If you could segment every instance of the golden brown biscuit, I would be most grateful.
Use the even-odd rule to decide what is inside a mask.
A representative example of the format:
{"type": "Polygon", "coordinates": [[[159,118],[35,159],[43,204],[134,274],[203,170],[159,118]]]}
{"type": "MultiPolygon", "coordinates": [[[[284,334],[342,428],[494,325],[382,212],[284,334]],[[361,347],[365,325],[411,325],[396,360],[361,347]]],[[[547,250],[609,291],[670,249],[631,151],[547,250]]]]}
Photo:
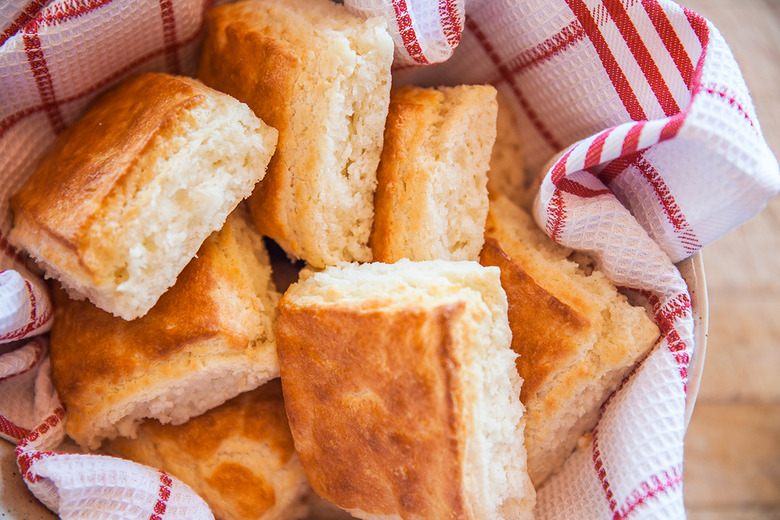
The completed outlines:
{"type": "Polygon", "coordinates": [[[277,132],[260,121],[245,105],[190,78],[148,73],[127,80],[98,99],[80,120],[60,135],[23,188],[10,199],[15,221],[8,241],[30,253],[45,268],[47,275],[58,279],[74,297],[87,297],[100,308],[129,320],[144,315],[173,282],[209,234],[221,227],[227,216],[263,177],[276,141],[277,132]]]}
{"type": "Polygon", "coordinates": [[[376,184],[376,170],[382,146],[382,134],[388,106],[393,43],[381,20],[364,20],[347,12],[345,7],[327,0],[244,0],[216,7],[209,12],[205,39],[198,75],[207,84],[247,103],[259,117],[279,131],[279,142],[266,179],[259,184],[249,203],[256,226],[262,233],[271,237],[292,257],[300,258],[317,267],[348,261],[371,261],[371,251],[367,245],[373,217],[373,195],[376,184]]]}
{"type": "Polygon", "coordinates": [[[496,89],[489,85],[462,86],[431,89],[405,86],[393,90],[385,131],[384,146],[377,174],[378,185],[374,201],[375,217],[370,241],[375,261],[394,262],[402,258],[418,261],[439,259],[450,260],[477,260],[483,243],[484,224],[488,208],[487,173],[491,151],[496,137],[496,89]]]}
{"type": "Polygon", "coordinates": [[[278,296],[272,286],[270,265],[260,237],[239,211],[229,217],[223,229],[208,238],[174,285],[144,317],[129,322],[111,315],[84,301],[70,300],[63,291],[55,291],[54,320],[50,342],[52,373],[56,388],[68,414],[67,431],[81,445],[96,448],[103,438],[132,435],[139,421],[150,416],[164,422],[180,423],[278,375],[275,336],[275,315],[278,296]]]}
{"type": "Polygon", "coordinates": [[[521,382],[515,369],[506,315],[506,304],[497,269],[480,267],[476,262],[412,262],[402,260],[394,264],[377,263],[326,268],[291,287],[279,303],[278,348],[286,408],[299,457],[315,492],[360,518],[460,518],[469,519],[530,518],[536,495],[525,470],[522,407],[518,399],[521,382]]]}
{"type": "Polygon", "coordinates": [[[530,216],[503,196],[492,198],[485,232],[486,240],[481,256],[482,265],[498,266],[501,270],[501,281],[507,296],[509,321],[512,332],[512,348],[518,353],[517,368],[524,381],[521,398],[527,409],[526,443],[530,476],[537,486],[562,464],[575,447],[580,436],[594,427],[598,419],[600,405],[656,342],[660,332],[642,307],[632,307],[599,270],[587,275],[568,258],[572,251],[555,243],[538,228],[530,216]]]}
{"type": "Polygon", "coordinates": [[[217,519],[224,520],[282,520],[304,518],[307,509],[303,502],[309,490],[305,475],[295,452],[286,417],[279,380],[275,379],[257,389],[243,394],[178,426],[164,425],[152,420],[144,422],[139,428],[136,439],[121,437],[108,442],[105,448],[108,453],[167,471],[187,484],[206,501],[217,519]]]}

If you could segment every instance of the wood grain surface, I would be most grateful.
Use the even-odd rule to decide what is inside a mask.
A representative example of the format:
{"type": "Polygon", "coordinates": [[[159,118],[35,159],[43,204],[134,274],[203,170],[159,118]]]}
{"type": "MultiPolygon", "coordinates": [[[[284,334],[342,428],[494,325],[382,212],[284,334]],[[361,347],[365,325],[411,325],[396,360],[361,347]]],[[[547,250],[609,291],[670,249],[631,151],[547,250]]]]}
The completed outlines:
{"type": "MultiPolygon", "coordinates": [[[[780,198],[774,198],[758,216],[703,250],[709,293],[710,324],[706,360],[699,396],[686,437],[684,476],[684,495],[689,520],[743,520],[780,519],[780,337],[780,198]]],[[[711,20],[729,43],[750,89],[766,139],[776,155],[780,155],[780,0],[682,0],[682,4],[711,20]]]]}

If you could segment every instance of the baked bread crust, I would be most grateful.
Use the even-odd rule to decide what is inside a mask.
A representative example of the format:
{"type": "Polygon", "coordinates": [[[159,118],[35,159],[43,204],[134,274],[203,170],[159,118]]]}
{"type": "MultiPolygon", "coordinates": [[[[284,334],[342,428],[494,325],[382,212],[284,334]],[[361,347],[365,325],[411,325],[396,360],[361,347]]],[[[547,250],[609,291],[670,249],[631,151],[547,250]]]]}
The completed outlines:
{"type": "Polygon", "coordinates": [[[466,517],[463,475],[464,453],[461,437],[462,422],[456,412],[462,383],[454,367],[461,364],[454,352],[453,322],[463,311],[462,306],[455,305],[427,311],[390,312],[368,309],[357,318],[352,310],[319,311],[314,320],[306,310],[284,307],[282,325],[284,377],[290,375],[285,385],[285,396],[291,423],[297,434],[297,449],[308,470],[310,483],[318,493],[348,510],[362,510],[372,515],[391,515],[400,509],[400,517],[421,518],[466,517]],[[391,357],[385,349],[374,348],[392,336],[395,350],[391,357]],[[316,356],[318,352],[327,353],[327,362],[304,359],[304,355],[316,356]],[[340,402],[339,413],[335,413],[329,403],[340,402]],[[313,386],[300,384],[302,373],[313,386]],[[397,380],[387,375],[404,374],[397,380]],[[303,412],[302,406],[310,407],[312,412],[303,412]],[[377,377],[378,370],[386,377],[377,377]]]}
{"type": "Polygon", "coordinates": [[[501,247],[507,240],[498,241],[493,235],[495,229],[491,226],[481,256],[482,265],[494,265],[501,269],[502,284],[506,292],[509,305],[508,313],[513,332],[513,347],[519,355],[517,362],[518,372],[525,375],[521,398],[525,402],[538,393],[544,383],[559,371],[568,367],[576,359],[580,357],[582,346],[592,344],[594,340],[594,329],[600,320],[598,306],[584,298],[583,292],[573,285],[553,294],[540,285],[522,267],[523,259],[513,260],[501,247]]]}
{"type": "Polygon", "coordinates": [[[10,199],[15,221],[8,241],[27,251],[42,264],[48,276],[59,279],[74,298],[89,298],[96,306],[129,320],[143,315],[172,283],[208,235],[221,227],[227,216],[263,176],[276,142],[276,131],[259,120],[245,105],[190,78],[148,73],[127,80],[97,99],[80,120],[60,135],[26,184],[10,199]]]}
{"type": "Polygon", "coordinates": [[[260,237],[240,213],[233,213],[222,229],[204,242],[195,259],[183,270],[176,283],[144,317],[129,322],[106,313],[86,301],[71,300],[62,290],[54,290],[54,324],[51,332],[50,349],[53,381],[68,414],[67,430],[70,436],[81,445],[96,449],[102,438],[133,434],[138,423],[145,417],[153,417],[165,422],[180,423],[240,393],[252,389],[279,374],[275,347],[275,316],[278,297],[272,286],[270,266],[260,237]]]}
{"type": "Polygon", "coordinates": [[[146,421],[140,426],[136,439],[121,437],[108,442],[104,448],[107,453],[125,458],[169,472],[189,486],[205,500],[216,517],[225,520],[282,520],[304,518],[307,509],[303,501],[309,490],[305,475],[295,452],[285,413],[281,387],[277,378],[254,390],[244,393],[219,406],[180,425],[164,425],[156,421],[146,421]]]}
{"type": "Polygon", "coordinates": [[[501,268],[501,283],[507,295],[509,323],[512,330],[512,349],[518,354],[517,369],[524,382],[520,398],[527,410],[526,441],[529,474],[537,487],[560,466],[576,446],[578,439],[596,425],[601,405],[628,373],[652,348],[659,336],[659,331],[643,307],[633,307],[598,270],[587,274],[569,258],[572,251],[555,243],[540,230],[530,216],[503,196],[492,196],[485,234],[486,238],[480,262],[501,268]]]}

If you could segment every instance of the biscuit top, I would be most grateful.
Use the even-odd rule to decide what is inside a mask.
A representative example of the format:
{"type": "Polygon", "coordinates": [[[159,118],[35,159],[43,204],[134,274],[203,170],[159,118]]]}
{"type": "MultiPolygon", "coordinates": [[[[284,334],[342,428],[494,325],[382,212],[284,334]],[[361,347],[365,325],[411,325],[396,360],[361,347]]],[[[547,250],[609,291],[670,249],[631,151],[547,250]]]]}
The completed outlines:
{"type": "Polygon", "coordinates": [[[154,420],[143,422],[136,439],[118,438],[107,443],[107,452],[163,469],[177,476],[203,496],[218,517],[247,520],[260,518],[285,498],[278,495],[274,488],[290,479],[278,473],[294,456],[293,440],[287,423],[280,382],[277,378],[252,391],[247,392],[180,425],[164,425],[154,420]]]}
{"type": "Polygon", "coordinates": [[[190,108],[202,102],[211,90],[195,80],[155,73],[148,73],[129,80],[98,98],[81,119],[71,126],[56,139],[51,150],[44,156],[31,177],[21,190],[10,199],[14,212],[23,212],[49,234],[74,247],[79,239],[79,232],[100,210],[104,200],[111,192],[154,136],[167,126],[173,125],[190,108]]]}
{"type": "Polygon", "coordinates": [[[437,107],[444,101],[444,95],[441,91],[431,88],[422,88],[405,85],[391,90],[391,103],[399,105],[423,106],[427,105],[437,107]]]}
{"type": "Polygon", "coordinates": [[[144,423],[143,428],[152,435],[164,439],[176,441],[180,448],[197,459],[204,459],[216,456],[219,446],[228,438],[235,436],[268,444],[272,452],[278,455],[280,465],[284,465],[294,453],[293,440],[288,425],[283,402],[280,382],[277,378],[252,391],[244,393],[211,410],[204,414],[193,418],[181,425],[165,425],[153,420],[144,423]]]}
{"type": "Polygon", "coordinates": [[[251,1],[219,5],[207,13],[207,42],[199,65],[198,76],[201,81],[245,103],[265,122],[279,131],[280,147],[277,152],[283,151],[289,139],[291,115],[294,107],[290,104],[300,72],[300,51],[285,41],[268,34],[266,17],[251,1]],[[223,55],[229,55],[231,59],[225,59],[223,55]]]}
{"type": "Polygon", "coordinates": [[[588,275],[569,256],[573,251],[554,242],[537,227],[531,216],[501,195],[491,199],[485,234],[485,244],[481,254],[481,264],[499,266],[502,284],[507,294],[509,321],[513,331],[512,348],[518,353],[517,368],[524,381],[521,398],[525,404],[545,386],[550,385],[561,371],[575,367],[582,377],[591,377],[589,364],[585,363],[591,351],[597,355],[603,369],[624,365],[636,351],[653,342],[659,331],[641,307],[632,307],[600,271],[594,271],[588,275]]]}
{"type": "Polygon", "coordinates": [[[275,37],[266,29],[268,22],[258,4],[249,1],[219,5],[207,13],[207,33],[198,69],[198,78],[206,84],[247,104],[258,117],[278,131],[278,144],[268,168],[270,174],[256,187],[254,198],[261,199],[262,215],[261,233],[269,234],[268,228],[280,227],[287,230],[287,222],[280,215],[286,211],[285,202],[275,194],[284,189],[289,182],[276,172],[290,163],[288,155],[297,139],[290,126],[296,109],[292,102],[301,71],[301,50],[281,39],[275,37]]]}
{"type": "Polygon", "coordinates": [[[601,310],[604,306],[603,297],[588,287],[591,281],[575,273],[576,264],[567,260],[569,250],[553,242],[537,228],[531,217],[503,197],[496,197],[491,200],[486,227],[484,247],[481,254],[481,264],[498,266],[501,270],[501,280],[509,302],[508,314],[513,331],[513,348],[518,352],[517,367],[524,380],[520,399],[525,403],[540,390],[552,375],[582,357],[583,345],[593,345],[603,321],[601,310]],[[547,259],[534,249],[543,243],[549,255],[547,259]]]}
{"type": "Polygon", "coordinates": [[[280,357],[285,359],[282,375],[289,374],[295,381],[286,378],[284,388],[290,422],[296,437],[296,447],[312,487],[321,495],[349,510],[363,510],[374,515],[387,515],[398,511],[405,518],[467,518],[462,469],[464,462],[462,428],[457,412],[460,381],[454,367],[460,364],[454,356],[454,323],[463,311],[463,305],[453,304],[430,309],[360,309],[332,308],[313,310],[283,300],[280,309],[280,357]]]}
{"type": "MultiPolygon", "coordinates": [[[[476,454],[482,445],[474,425],[479,394],[476,382],[495,375],[484,363],[504,364],[513,370],[514,354],[508,349],[510,334],[506,318],[506,301],[495,268],[484,268],[475,262],[411,262],[403,259],[394,264],[350,264],[328,268],[290,287],[279,303],[278,351],[288,417],[298,453],[314,491],[360,517],[417,518],[483,518],[474,511],[489,509],[477,490],[489,480],[477,476],[487,468],[476,454]],[[482,349],[502,345],[490,354],[482,349]]],[[[512,433],[517,425],[510,420],[512,433]]]]}
{"type": "Polygon", "coordinates": [[[434,169],[430,167],[430,159],[420,152],[426,142],[443,103],[444,93],[433,89],[405,87],[391,89],[391,98],[384,138],[382,157],[378,169],[378,184],[375,196],[375,214],[370,242],[375,261],[391,263],[403,258],[414,260],[429,260],[442,253],[430,243],[429,235],[434,235],[436,240],[446,239],[446,230],[439,226],[432,230],[436,220],[431,210],[444,206],[444,201],[433,201],[434,169]],[[429,164],[421,164],[425,158],[429,164]]]}
{"type": "Polygon", "coordinates": [[[258,461],[246,460],[244,464],[233,461],[223,461],[217,464],[210,475],[204,475],[205,482],[231,506],[237,518],[255,519],[260,517],[274,505],[277,499],[273,486],[260,469],[277,470],[286,464],[294,454],[293,441],[287,422],[279,380],[275,379],[256,390],[242,394],[221,406],[178,426],[163,425],[155,421],[150,421],[144,425],[151,437],[165,441],[190,455],[196,460],[218,460],[220,449],[228,448],[232,442],[244,443],[248,442],[265,443],[274,457],[264,460],[268,468],[257,468],[258,461]]]}

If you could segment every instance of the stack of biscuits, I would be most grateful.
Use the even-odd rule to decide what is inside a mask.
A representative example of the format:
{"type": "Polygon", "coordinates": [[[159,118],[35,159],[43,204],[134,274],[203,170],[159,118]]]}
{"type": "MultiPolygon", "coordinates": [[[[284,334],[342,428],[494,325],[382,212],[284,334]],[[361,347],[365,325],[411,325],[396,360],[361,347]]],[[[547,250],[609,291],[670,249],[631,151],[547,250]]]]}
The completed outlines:
{"type": "Polygon", "coordinates": [[[52,375],[67,414],[67,433],[82,447],[131,459],[172,473],[202,496],[218,519],[385,518],[532,519],[536,489],[557,469],[596,422],[600,405],[658,340],[658,330],[643,307],[634,307],[602,274],[539,231],[527,212],[530,199],[512,116],[491,85],[392,86],[393,42],[381,20],[357,18],[332,0],[240,0],[210,10],[197,79],[152,73],[129,78],[97,99],[80,120],[62,134],[11,202],[15,224],[8,240],[29,254],[50,277],[55,311],[50,340],[52,375]],[[292,285],[274,275],[293,272],[292,285]]]}

